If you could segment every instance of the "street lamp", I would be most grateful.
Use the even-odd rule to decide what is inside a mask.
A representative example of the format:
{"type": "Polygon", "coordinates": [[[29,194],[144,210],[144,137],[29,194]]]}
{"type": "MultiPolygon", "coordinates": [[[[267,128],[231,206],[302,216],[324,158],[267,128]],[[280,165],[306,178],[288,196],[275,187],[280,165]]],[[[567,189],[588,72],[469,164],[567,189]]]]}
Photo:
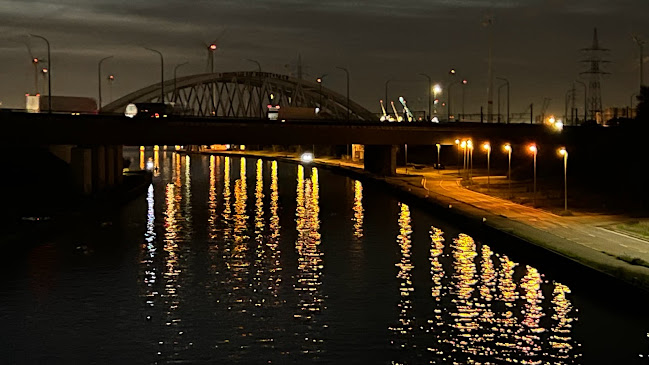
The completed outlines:
{"type": "Polygon", "coordinates": [[[536,192],[537,188],[536,177],[536,166],[537,156],[538,150],[536,145],[533,144],[529,146],[529,150],[533,153],[533,157],[534,165],[533,163],[534,169],[534,181],[533,200],[533,205],[536,206],[536,192]]]}
{"type": "Polygon", "coordinates": [[[319,85],[319,103],[320,111],[322,111],[323,110],[322,105],[322,83],[325,76],[327,76],[327,74],[324,74],[322,75],[316,79],[316,81],[319,85]]]}
{"type": "Polygon", "coordinates": [[[49,68],[48,73],[48,113],[52,114],[51,113],[52,111],[51,92],[51,68],[52,63],[50,51],[50,44],[48,40],[44,37],[39,35],[31,34],[29,35],[41,39],[45,41],[47,45],[47,59],[49,68]]]}
{"type": "Polygon", "coordinates": [[[505,152],[506,150],[508,154],[508,194],[511,199],[511,162],[512,150],[512,146],[508,143],[504,145],[505,152]]]}
{"type": "Polygon", "coordinates": [[[98,108],[99,106],[99,111],[101,111],[102,105],[102,89],[101,84],[102,86],[101,70],[101,66],[103,62],[111,58],[113,58],[113,56],[109,56],[102,58],[98,63],[98,99],[99,103],[98,108]]]}
{"type": "MultiPolygon", "coordinates": [[[[41,69],[41,73],[43,77],[44,82],[45,84],[46,80],[48,71],[49,70],[45,67],[41,69]]],[[[43,92],[44,94],[44,91],[43,92]]]]}
{"type": "Polygon", "coordinates": [[[460,175],[460,167],[459,163],[460,157],[460,141],[459,139],[455,139],[455,141],[454,141],[457,147],[457,160],[458,178],[460,175]]]}
{"type": "Polygon", "coordinates": [[[109,103],[112,102],[113,98],[112,97],[112,85],[115,80],[115,76],[111,74],[107,77],[109,84],[109,103]]]}
{"type": "Polygon", "coordinates": [[[466,174],[467,172],[467,177],[468,179],[467,160],[467,141],[462,141],[461,144],[461,146],[463,150],[463,171],[464,169],[466,174]]]}
{"type": "Polygon", "coordinates": [[[491,147],[488,141],[483,144],[483,148],[486,150],[487,154],[486,153],[487,158],[488,182],[487,190],[490,191],[490,157],[491,147]]]}
{"type": "Polygon", "coordinates": [[[160,81],[161,95],[160,103],[164,103],[164,61],[162,53],[154,49],[149,48],[147,47],[143,47],[146,49],[153,52],[157,53],[160,57],[161,67],[160,65],[161,77],[160,81]]]}
{"type": "Polygon", "coordinates": [[[431,120],[431,93],[432,89],[431,82],[431,78],[429,75],[422,73],[418,74],[425,77],[428,79],[428,120],[431,120]]]}
{"type": "Polygon", "coordinates": [[[472,161],[473,153],[473,144],[471,139],[470,138],[467,142],[468,154],[469,158],[467,162],[469,170],[469,181],[471,184],[472,180],[472,169],[473,165],[472,161]]]}
{"type": "Polygon", "coordinates": [[[33,58],[32,61],[34,68],[34,92],[35,95],[39,93],[38,82],[38,64],[39,62],[38,58],[33,58]]]}
{"type": "Polygon", "coordinates": [[[208,58],[208,67],[211,73],[214,73],[214,53],[217,49],[218,48],[216,43],[212,43],[208,45],[207,44],[208,58]]]}
{"type": "MultiPolygon", "coordinates": [[[[510,86],[509,81],[505,78],[500,77],[496,77],[496,79],[503,81],[504,81],[507,88],[507,114],[506,123],[509,124],[510,122],[510,86]]],[[[499,108],[500,106],[500,99],[499,102],[499,108]]],[[[500,92],[500,87],[499,90],[500,92]]]]}
{"type": "MultiPolygon", "coordinates": [[[[441,144],[437,143],[436,145],[437,149],[437,168],[440,169],[440,154],[441,144]]],[[[440,172],[441,174],[441,169],[440,172]]]]}
{"type": "Polygon", "coordinates": [[[567,165],[568,153],[565,147],[563,147],[559,149],[559,153],[563,156],[564,164],[564,209],[567,213],[568,209],[567,190],[567,165]]]}
{"type": "Polygon", "coordinates": [[[174,104],[177,98],[177,71],[180,67],[189,63],[188,61],[176,65],[174,68],[173,77],[174,86],[173,87],[173,97],[172,102],[173,100],[174,104]]]}
{"type": "Polygon", "coordinates": [[[438,102],[437,95],[440,94],[442,91],[442,89],[440,85],[439,84],[435,84],[433,87],[433,94],[434,100],[433,105],[434,105],[433,109],[433,113],[437,116],[437,100],[438,102]]]}
{"type": "Polygon", "coordinates": [[[451,89],[453,85],[458,84],[466,85],[469,82],[465,79],[455,83],[450,83],[448,87],[448,91],[447,110],[447,117],[448,121],[450,121],[451,101],[451,89]]]}

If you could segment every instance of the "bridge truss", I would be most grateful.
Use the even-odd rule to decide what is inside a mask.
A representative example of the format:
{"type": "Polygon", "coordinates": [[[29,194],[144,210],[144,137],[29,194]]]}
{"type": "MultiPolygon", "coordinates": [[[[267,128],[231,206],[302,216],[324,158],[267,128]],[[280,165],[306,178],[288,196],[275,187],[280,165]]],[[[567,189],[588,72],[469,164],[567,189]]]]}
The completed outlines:
{"type": "Polygon", "coordinates": [[[244,118],[267,118],[267,105],[319,108],[319,114],[322,118],[346,120],[349,116],[350,120],[378,121],[377,116],[351,100],[347,109],[347,98],[319,84],[279,74],[262,72],[228,72],[224,73],[212,73],[187,76],[164,82],[164,94],[161,91],[159,82],[127,95],[103,107],[102,113],[123,113],[128,103],[149,102],[161,102],[161,93],[166,102],[173,102],[179,114],[188,116],[244,118]]]}

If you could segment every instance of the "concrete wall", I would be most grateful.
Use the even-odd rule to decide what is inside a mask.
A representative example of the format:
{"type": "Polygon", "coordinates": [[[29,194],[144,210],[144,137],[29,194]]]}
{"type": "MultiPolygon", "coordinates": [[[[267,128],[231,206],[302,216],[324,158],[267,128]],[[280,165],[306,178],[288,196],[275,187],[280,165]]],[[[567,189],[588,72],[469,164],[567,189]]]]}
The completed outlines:
{"type": "Polygon", "coordinates": [[[396,174],[396,156],[397,146],[393,145],[365,145],[364,152],[364,169],[372,173],[385,176],[391,176],[396,174]]]}

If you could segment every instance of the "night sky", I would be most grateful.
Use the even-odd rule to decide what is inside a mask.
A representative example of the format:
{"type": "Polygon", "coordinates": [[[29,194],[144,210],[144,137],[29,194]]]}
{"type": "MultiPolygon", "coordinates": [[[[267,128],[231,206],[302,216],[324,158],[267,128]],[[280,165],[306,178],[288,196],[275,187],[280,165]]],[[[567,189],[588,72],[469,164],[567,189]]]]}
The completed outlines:
{"type": "MultiPolygon", "coordinates": [[[[54,95],[97,96],[97,63],[102,57],[115,56],[103,64],[104,77],[113,73],[116,78],[111,91],[105,81],[103,98],[105,102],[159,81],[159,56],[142,47],[158,49],[165,55],[166,77],[172,78],[174,65],[188,61],[178,72],[179,76],[206,72],[207,56],[205,44],[219,38],[215,61],[216,72],[256,70],[257,66],[245,58],[260,61],[263,71],[295,74],[298,54],[302,56],[305,78],[312,80],[327,73],[323,86],[345,94],[345,74],[335,66],[348,67],[351,79],[351,98],[375,113],[380,111],[379,100],[383,98],[387,79],[403,80],[390,82],[389,99],[395,100],[403,94],[412,110],[427,110],[427,81],[419,73],[426,73],[445,87],[449,79],[448,70],[455,67],[459,77],[467,79],[465,111],[475,113],[487,105],[488,29],[484,24],[485,19],[492,18],[494,76],[508,78],[511,84],[511,113],[521,113],[533,102],[536,114],[545,98],[552,98],[548,111],[562,116],[566,92],[587,66],[578,61],[585,58],[579,50],[591,45],[593,28],[598,28],[601,46],[611,50],[606,57],[610,62],[604,69],[611,73],[602,80],[603,106],[627,107],[639,83],[639,48],[631,37],[636,34],[648,41],[645,50],[645,75],[649,73],[649,0],[552,0],[548,1],[416,0],[405,1],[283,0],[268,1],[174,0],[60,0],[51,2],[27,0],[0,0],[0,100],[6,108],[24,108],[24,94],[34,90],[34,69],[31,57],[46,58],[45,42],[27,35],[32,33],[48,37],[52,48],[52,87],[54,95]]],[[[460,106],[460,85],[453,88],[453,105],[460,106]]],[[[577,83],[578,106],[583,105],[583,88],[577,83]]],[[[495,90],[500,83],[494,78],[495,90]]],[[[497,95],[494,91],[494,113],[497,95]]]]}

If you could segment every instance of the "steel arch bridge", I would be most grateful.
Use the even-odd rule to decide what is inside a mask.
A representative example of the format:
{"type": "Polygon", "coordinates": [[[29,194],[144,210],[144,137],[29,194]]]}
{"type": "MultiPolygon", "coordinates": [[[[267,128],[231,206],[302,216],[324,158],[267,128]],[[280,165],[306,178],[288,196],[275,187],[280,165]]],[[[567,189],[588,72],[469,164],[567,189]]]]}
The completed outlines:
{"type": "MultiPolygon", "coordinates": [[[[377,116],[351,100],[347,109],[347,97],[326,88],[320,84],[279,74],[262,72],[226,72],[191,75],[164,82],[164,101],[173,101],[179,114],[190,116],[206,117],[257,118],[265,119],[267,115],[267,105],[320,108],[319,116],[323,119],[335,119],[346,120],[349,112],[349,120],[378,121],[377,116]]],[[[129,103],[146,102],[160,102],[161,94],[160,83],[156,83],[127,95],[103,107],[102,113],[122,113],[129,103]]]]}

